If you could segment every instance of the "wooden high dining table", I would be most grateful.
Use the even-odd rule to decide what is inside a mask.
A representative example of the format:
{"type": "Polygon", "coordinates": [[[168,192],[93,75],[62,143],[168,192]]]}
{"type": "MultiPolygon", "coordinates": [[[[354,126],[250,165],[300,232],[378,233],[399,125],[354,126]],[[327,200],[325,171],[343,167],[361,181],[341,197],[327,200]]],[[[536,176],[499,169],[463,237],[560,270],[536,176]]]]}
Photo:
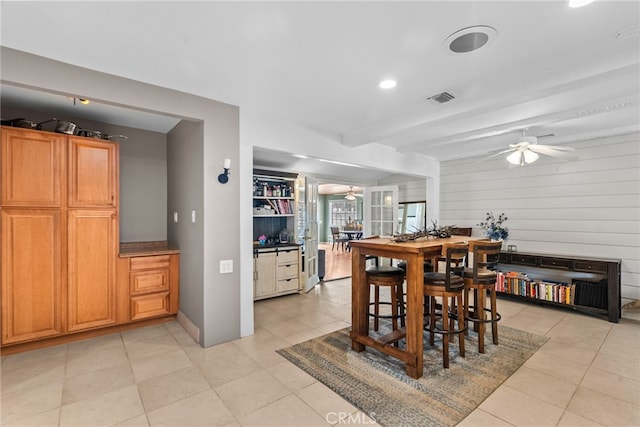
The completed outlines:
{"type": "Polygon", "coordinates": [[[431,238],[417,241],[397,243],[388,238],[380,238],[351,241],[352,253],[352,326],[351,337],[353,350],[360,352],[369,346],[404,361],[407,375],[417,379],[423,375],[423,317],[424,313],[423,268],[425,259],[430,259],[436,266],[438,257],[448,245],[467,242],[472,239],[466,236],[452,236],[448,238],[431,238]],[[366,255],[368,255],[407,260],[407,302],[405,327],[377,339],[369,335],[369,319],[367,313],[370,300],[370,286],[366,282],[366,255]],[[404,349],[396,347],[392,344],[404,337],[407,341],[404,349]]]}

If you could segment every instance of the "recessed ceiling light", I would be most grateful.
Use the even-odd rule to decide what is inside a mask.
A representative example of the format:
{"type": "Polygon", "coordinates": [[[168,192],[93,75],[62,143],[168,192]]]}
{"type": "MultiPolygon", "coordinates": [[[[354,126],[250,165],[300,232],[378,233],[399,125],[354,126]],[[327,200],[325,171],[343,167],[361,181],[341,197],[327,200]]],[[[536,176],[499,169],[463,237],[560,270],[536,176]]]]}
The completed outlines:
{"type": "Polygon", "coordinates": [[[388,80],[384,80],[379,83],[379,87],[383,89],[390,89],[395,87],[397,83],[396,81],[391,79],[386,79],[388,80]]]}
{"type": "Polygon", "coordinates": [[[595,0],[569,0],[569,6],[573,8],[576,8],[584,6],[589,4],[593,2],[595,0]]]}
{"type": "Polygon", "coordinates": [[[446,38],[443,44],[448,51],[458,54],[471,52],[481,48],[497,37],[497,32],[494,28],[487,26],[473,26],[457,31],[446,38]]]}

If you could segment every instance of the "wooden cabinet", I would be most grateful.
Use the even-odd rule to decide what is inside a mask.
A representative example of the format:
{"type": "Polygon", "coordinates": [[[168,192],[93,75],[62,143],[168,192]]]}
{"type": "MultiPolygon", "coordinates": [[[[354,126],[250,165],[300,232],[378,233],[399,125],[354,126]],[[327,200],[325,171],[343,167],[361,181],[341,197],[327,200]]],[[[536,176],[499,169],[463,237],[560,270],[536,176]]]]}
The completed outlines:
{"type": "Polygon", "coordinates": [[[259,250],[254,250],[254,299],[260,299],[271,296],[276,294],[276,283],[275,279],[276,275],[276,256],[275,251],[259,250]]]}
{"type": "Polygon", "coordinates": [[[61,248],[61,219],[59,210],[46,209],[3,208],[1,213],[2,235],[2,343],[6,344],[54,336],[62,333],[61,291],[63,271],[61,248]]]}
{"type": "Polygon", "coordinates": [[[118,246],[117,239],[117,216],[115,210],[85,210],[76,209],[69,210],[68,235],[68,278],[67,283],[68,305],[68,331],[72,332],[85,329],[111,325],[116,324],[116,262],[118,246]]]}
{"type": "Polygon", "coordinates": [[[132,321],[175,314],[177,314],[179,306],[179,254],[174,251],[170,253],[164,253],[156,247],[152,254],[138,256],[134,253],[129,253],[130,257],[122,254],[118,262],[119,291],[123,298],[122,307],[127,310],[127,316],[124,321],[132,321]]]}
{"type": "Polygon", "coordinates": [[[69,193],[68,207],[72,208],[77,207],[100,208],[117,208],[117,193],[118,183],[116,170],[118,162],[118,144],[88,138],[76,137],[69,137],[69,173],[68,177],[69,193]]]}
{"type": "Polygon", "coordinates": [[[2,345],[13,344],[116,324],[117,318],[116,289],[116,263],[118,247],[118,145],[112,142],[48,132],[6,127],[1,127],[0,150],[1,201],[0,230],[2,273],[0,286],[2,293],[2,345]]]}
{"type": "Polygon", "coordinates": [[[65,137],[59,134],[44,132],[2,127],[1,176],[2,206],[61,207],[61,196],[64,192],[63,182],[64,156],[64,147],[65,137]]]}
{"type": "Polygon", "coordinates": [[[621,261],[614,259],[590,258],[580,258],[568,256],[531,253],[521,253],[501,252],[497,269],[507,275],[504,279],[507,283],[498,284],[498,292],[504,287],[502,294],[534,302],[573,310],[589,314],[605,316],[611,322],[618,322],[621,316],[621,261]]]}
{"type": "Polygon", "coordinates": [[[254,249],[254,300],[262,299],[277,296],[299,292],[300,288],[300,269],[301,263],[300,246],[279,246],[275,247],[258,248],[254,249]]]}

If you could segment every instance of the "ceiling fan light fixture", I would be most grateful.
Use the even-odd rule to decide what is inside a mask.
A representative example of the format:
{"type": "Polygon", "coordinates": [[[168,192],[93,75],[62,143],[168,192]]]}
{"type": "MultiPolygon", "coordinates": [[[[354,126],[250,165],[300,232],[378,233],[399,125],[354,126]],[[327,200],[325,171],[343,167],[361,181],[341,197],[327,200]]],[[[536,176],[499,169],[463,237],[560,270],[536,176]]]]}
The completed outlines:
{"type": "Polygon", "coordinates": [[[356,196],[352,194],[347,194],[345,197],[346,200],[350,200],[351,201],[356,200],[356,196]]]}
{"type": "Polygon", "coordinates": [[[514,165],[521,165],[522,153],[521,151],[514,151],[514,152],[507,156],[507,158],[506,158],[508,162],[514,165]]]}
{"type": "Polygon", "coordinates": [[[525,150],[523,153],[524,158],[524,162],[528,164],[532,163],[539,159],[539,155],[536,153],[530,150],[525,150]]]}

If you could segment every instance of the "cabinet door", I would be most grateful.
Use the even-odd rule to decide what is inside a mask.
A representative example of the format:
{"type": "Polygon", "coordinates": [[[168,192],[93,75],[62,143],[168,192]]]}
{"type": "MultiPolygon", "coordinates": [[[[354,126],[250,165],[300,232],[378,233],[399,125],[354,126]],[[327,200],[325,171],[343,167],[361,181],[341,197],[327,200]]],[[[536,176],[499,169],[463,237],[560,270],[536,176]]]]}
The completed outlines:
{"type": "Polygon", "coordinates": [[[258,252],[254,257],[254,298],[257,298],[272,295],[276,293],[276,258],[274,252],[258,252]]]}
{"type": "Polygon", "coordinates": [[[118,203],[117,190],[117,168],[118,146],[114,143],[79,137],[69,137],[69,176],[68,180],[69,190],[69,207],[110,208],[116,208],[118,203]]]}
{"type": "Polygon", "coordinates": [[[63,148],[64,136],[53,133],[20,129],[8,129],[3,127],[1,138],[2,204],[6,206],[59,207],[61,200],[61,185],[63,181],[61,173],[64,169],[63,148]]]}
{"type": "Polygon", "coordinates": [[[61,310],[61,280],[62,276],[60,218],[60,210],[12,209],[4,208],[1,213],[2,269],[1,283],[2,303],[2,344],[6,344],[58,335],[62,333],[61,310]]]}
{"type": "Polygon", "coordinates": [[[115,210],[69,210],[68,217],[68,331],[74,331],[113,324],[116,322],[116,289],[117,225],[117,216],[115,210]]]}

